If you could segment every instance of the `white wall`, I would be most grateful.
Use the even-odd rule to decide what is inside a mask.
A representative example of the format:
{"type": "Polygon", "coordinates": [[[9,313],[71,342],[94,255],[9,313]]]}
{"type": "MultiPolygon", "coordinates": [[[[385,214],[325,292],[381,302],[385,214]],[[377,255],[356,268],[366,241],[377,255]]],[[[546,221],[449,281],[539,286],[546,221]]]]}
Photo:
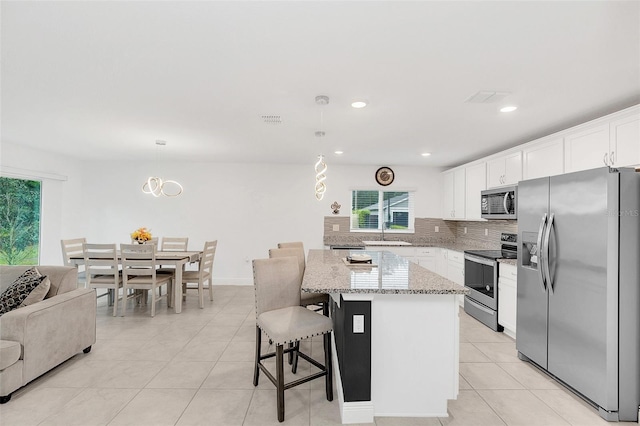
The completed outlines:
{"type": "MultiPolygon", "coordinates": [[[[207,239],[218,239],[213,281],[222,284],[252,284],[251,259],[266,257],[269,249],[284,241],[303,241],[306,248],[323,248],[323,217],[331,214],[330,206],[335,200],[342,205],[341,215],[349,215],[351,189],[380,189],[374,180],[375,166],[337,166],[328,161],[327,182],[328,189],[323,200],[318,202],[314,197],[315,174],[312,165],[187,163],[166,163],[159,166],[164,178],[178,180],[186,189],[179,198],[157,198],[141,193],[141,187],[151,169],[150,165],[129,161],[98,161],[84,162],[33,152],[13,146],[6,155],[4,145],[1,165],[24,164],[28,154],[31,169],[54,171],[68,176],[68,180],[49,184],[45,182],[43,200],[43,252],[41,263],[61,264],[60,238],[86,237],[90,241],[129,242],[129,233],[142,225],[150,228],[154,236],[188,236],[190,248],[200,248],[207,239]]],[[[397,178],[388,190],[416,190],[416,217],[441,217],[440,169],[393,166],[397,178]]]]}

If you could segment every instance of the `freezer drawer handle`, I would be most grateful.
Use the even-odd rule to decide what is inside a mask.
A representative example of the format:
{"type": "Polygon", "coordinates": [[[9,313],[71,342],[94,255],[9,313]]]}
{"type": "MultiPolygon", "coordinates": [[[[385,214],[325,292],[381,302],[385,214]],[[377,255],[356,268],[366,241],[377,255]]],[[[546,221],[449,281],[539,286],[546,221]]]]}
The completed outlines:
{"type": "Polygon", "coordinates": [[[545,213],[542,218],[539,228],[538,236],[537,240],[538,262],[538,270],[540,277],[543,292],[546,292],[546,280],[544,275],[543,266],[544,260],[543,256],[542,243],[545,226],[547,222],[547,214],[545,213]]]}
{"type": "Polygon", "coordinates": [[[552,294],[554,290],[552,280],[550,275],[549,254],[549,246],[551,230],[553,226],[554,222],[554,218],[555,216],[553,212],[550,217],[549,222],[546,229],[545,234],[543,245],[544,258],[545,258],[543,265],[544,266],[549,290],[550,290],[552,294]]]}

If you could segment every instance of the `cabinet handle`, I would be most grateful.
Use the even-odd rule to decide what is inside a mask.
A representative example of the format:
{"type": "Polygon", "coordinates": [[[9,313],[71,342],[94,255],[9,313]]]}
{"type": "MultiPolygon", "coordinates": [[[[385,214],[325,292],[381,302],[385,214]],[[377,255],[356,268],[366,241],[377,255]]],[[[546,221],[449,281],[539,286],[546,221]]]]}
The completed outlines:
{"type": "Polygon", "coordinates": [[[608,153],[605,153],[603,159],[604,164],[607,166],[609,166],[608,159],[608,153]]]}
{"type": "Polygon", "coordinates": [[[613,151],[611,151],[610,156],[610,164],[613,166],[615,163],[615,152],[613,151]]]}

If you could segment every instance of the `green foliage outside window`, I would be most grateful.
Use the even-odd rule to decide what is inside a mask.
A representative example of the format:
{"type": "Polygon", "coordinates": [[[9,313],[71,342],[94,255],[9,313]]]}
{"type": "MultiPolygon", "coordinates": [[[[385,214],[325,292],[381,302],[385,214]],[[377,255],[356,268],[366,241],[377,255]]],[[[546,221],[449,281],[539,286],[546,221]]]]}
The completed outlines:
{"type": "Polygon", "coordinates": [[[37,181],[0,177],[0,264],[11,265],[37,265],[39,256],[40,212],[41,188],[41,182],[37,181]]]}

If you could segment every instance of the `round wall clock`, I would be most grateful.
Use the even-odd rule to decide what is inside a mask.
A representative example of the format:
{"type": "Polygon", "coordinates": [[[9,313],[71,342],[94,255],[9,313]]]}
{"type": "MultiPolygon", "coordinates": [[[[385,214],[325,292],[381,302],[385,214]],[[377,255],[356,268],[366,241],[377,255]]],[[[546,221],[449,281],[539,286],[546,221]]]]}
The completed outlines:
{"type": "Polygon", "coordinates": [[[382,167],[377,170],[375,174],[375,178],[378,184],[382,186],[388,186],[393,182],[394,178],[394,173],[392,169],[388,167],[382,167]]]}

